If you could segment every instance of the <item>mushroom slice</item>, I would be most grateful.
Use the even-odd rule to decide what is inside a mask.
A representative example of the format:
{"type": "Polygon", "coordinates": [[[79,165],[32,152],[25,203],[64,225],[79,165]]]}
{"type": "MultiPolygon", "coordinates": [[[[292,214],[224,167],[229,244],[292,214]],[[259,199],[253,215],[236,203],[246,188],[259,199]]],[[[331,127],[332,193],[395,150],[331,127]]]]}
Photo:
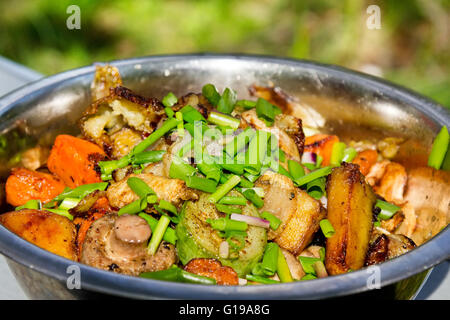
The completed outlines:
{"type": "Polygon", "coordinates": [[[81,258],[81,262],[91,266],[120,273],[132,275],[138,275],[143,272],[150,272],[163,270],[168,268],[177,261],[176,251],[174,246],[165,242],[161,243],[155,255],[149,255],[145,244],[151,233],[148,228],[144,227],[145,220],[137,216],[131,218],[126,216],[122,217],[109,214],[95,221],[91,226],[86,236],[83,246],[81,258]],[[132,229],[136,229],[134,235],[132,229]],[[137,221],[139,219],[143,220],[143,222],[137,221]]]}
{"type": "Polygon", "coordinates": [[[120,208],[140,198],[135,194],[128,185],[127,181],[129,177],[136,177],[142,179],[148,186],[154,190],[159,199],[163,199],[172,202],[175,206],[186,200],[194,200],[198,199],[198,195],[194,191],[194,190],[187,187],[184,181],[177,179],[170,179],[148,173],[143,173],[139,174],[131,174],[121,181],[111,184],[107,191],[107,196],[112,207],[120,208]]]}

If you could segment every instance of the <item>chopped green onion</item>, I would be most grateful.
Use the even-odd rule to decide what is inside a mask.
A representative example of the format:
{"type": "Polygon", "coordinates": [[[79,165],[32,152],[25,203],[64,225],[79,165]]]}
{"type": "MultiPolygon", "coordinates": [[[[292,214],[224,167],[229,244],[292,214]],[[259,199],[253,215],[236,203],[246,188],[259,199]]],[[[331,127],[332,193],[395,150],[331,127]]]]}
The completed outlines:
{"type": "Polygon", "coordinates": [[[170,202],[162,199],[162,201],[161,199],[158,205],[158,208],[168,211],[176,215],[178,214],[177,208],[170,202]]]}
{"type": "Polygon", "coordinates": [[[41,202],[42,201],[33,199],[28,201],[24,204],[15,208],[15,212],[16,211],[24,209],[34,209],[39,210],[43,207],[42,206],[41,202]]]}
{"type": "Polygon", "coordinates": [[[131,160],[131,155],[127,155],[117,160],[106,161],[102,161],[98,162],[98,165],[104,178],[103,180],[109,180],[108,178],[114,170],[128,166],[131,160]]]}
{"type": "Polygon", "coordinates": [[[241,214],[242,212],[243,211],[239,208],[234,207],[230,205],[220,204],[221,203],[216,203],[216,207],[219,212],[222,212],[228,215],[235,213],[241,214]]]}
{"type": "Polygon", "coordinates": [[[385,220],[390,219],[395,213],[401,209],[401,208],[393,204],[378,199],[376,202],[375,207],[379,208],[381,210],[378,216],[380,219],[385,220]]]}
{"type": "Polygon", "coordinates": [[[212,203],[216,203],[217,202],[236,186],[241,180],[240,176],[232,175],[225,183],[218,187],[214,193],[209,197],[209,201],[212,203]]]}
{"type": "Polygon", "coordinates": [[[245,222],[234,220],[233,220],[226,218],[219,218],[214,220],[210,219],[207,219],[206,222],[210,224],[213,229],[221,231],[246,231],[249,225],[245,222]]]}
{"type": "Polygon", "coordinates": [[[222,204],[235,205],[245,205],[247,204],[247,200],[243,197],[235,196],[224,196],[224,197],[220,199],[218,203],[222,204]]]}
{"type": "Polygon", "coordinates": [[[449,147],[446,153],[445,157],[441,166],[441,169],[446,171],[450,171],[450,147],[449,147]]]}
{"type": "Polygon", "coordinates": [[[319,255],[322,262],[325,260],[325,253],[326,255],[325,247],[321,247],[319,250],[319,255]]]}
{"type": "Polygon", "coordinates": [[[322,219],[319,224],[323,234],[326,238],[330,238],[331,237],[335,234],[335,230],[332,225],[328,219],[322,219]]]}
{"type": "Polygon", "coordinates": [[[163,106],[164,105],[166,107],[171,107],[176,104],[178,100],[174,93],[170,92],[162,99],[163,106]]]}
{"type": "MultiPolygon", "coordinates": [[[[217,165],[214,163],[208,163],[204,161],[197,163],[197,167],[206,177],[208,179],[214,180],[216,183],[220,181],[221,175],[221,168],[217,165]]],[[[205,154],[204,157],[205,157],[209,156],[205,154]]]]}
{"type": "Polygon", "coordinates": [[[181,109],[180,112],[182,113],[184,121],[190,123],[194,123],[198,121],[206,122],[206,120],[204,117],[198,110],[191,106],[189,105],[187,105],[181,109]]]}
{"type": "Polygon", "coordinates": [[[270,225],[270,226],[273,230],[277,230],[280,225],[282,221],[279,218],[267,211],[265,211],[261,213],[261,218],[265,219],[265,220],[269,221],[270,225]]]}
{"type": "Polygon", "coordinates": [[[214,85],[210,84],[206,84],[202,89],[202,94],[213,106],[217,106],[221,97],[214,85]]]}
{"type": "Polygon", "coordinates": [[[196,173],[196,169],[190,165],[186,163],[180,158],[176,156],[173,156],[169,171],[169,177],[171,178],[175,178],[186,181],[188,177],[192,176],[196,173]]]}
{"type": "Polygon", "coordinates": [[[168,107],[164,108],[166,114],[168,118],[173,118],[175,113],[172,108],[168,107]]]}
{"type": "Polygon", "coordinates": [[[293,282],[294,280],[290,271],[289,267],[287,263],[284,255],[281,249],[279,251],[278,249],[277,269],[277,273],[282,283],[293,282]]]}
{"type": "Polygon", "coordinates": [[[233,89],[226,88],[223,93],[217,105],[217,110],[222,113],[229,114],[232,112],[236,103],[236,93],[233,89]]]}
{"type": "Polygon", "coordinates": [[[429,166],[437,170],[441,168],[443,162],[448,149],[450,140],[450,136],[446,126],[443,126],[438,134],[434,140],[431,152],[428,159],[428,166],[429,166]]]}
{"type": "Polygon", "coordinates": [[[346,144],[342,142],[336,142],[333,144],[332,151],[332,152],[330,160],[330,165],[333,166],[340,166],[341,163],[344,157],[344,153],[346,146],[346,144]]]}
{"type": "Polygon", "coordinates": [[[158,162],[162,160],[163,156],[166,152],[167,151],[161,150],[153,150],[151,151],[145,151],[135,154],[132,159],[132,163],[136,165],[149,163],[158,162]]]}
{"type": "Polygon", "coordinates": [[[148,246],[148,253],[153,256],[156,252],[163,237],[164,233],[165,233],[170,222],[170,219],[166,216],[162,215],[164,216],[161,216],[156,226],[155,230],[152,230],[153,232],[151,239],[148,246]]]}
{"type": "Polygon", "coordinates": [[[301,278],[302,281],[309,280],[317,279],[317,277],[315,275],[311,274],[307,274],[301,278]]]}
{"type": "Polygon", "coordinates": [[[165,121],[160,128],[156,130],[132,149],[132,154],[136,154],[142,152],[149,147],[168,132],[177,126],[179,122],[180,121],[174,118],[170,118],[165,121]]]}
{"type": "Polygon", "coordinates": [[[134,193],[140,198],[144,198],[148,196],[148,195],[155,194],[154,189],[153,191],[151,187],[149,187],[147,183],[141,179],[137,177],[129,177],[127,180],[127,184],[134,193]]]}
{"type": "Polygon", "coordinates": [[[248,281],[256,282],[264,284],[277,284],[281,283],[279,281],[268,278],[267,278],[260,276],[249,274],[248,275],[247,273],[246,278],[248,281]]]}
{"type": "Polygon", "coordinates": [[[288,166],[289,172],[293,179],[294,180],[296,180],[304,176],[306,174],[302,165],[296,161],[292,160],[288,160],[288,166]]]}
{"type": "Polygon", "coordinates": [[[344,155],[342,161],[345,162],[349,163],[352,162],[357,155],[357,153],[356,149],[352,147],[349,147],[344,150],[344,155]]]}
{"type": "Polygon", "coordinates": [[[326,178],[324,177],[320,177],[308,183],[307,182],[306,189],[308,194],[313,198],[317,200],[321,198],[325,193],[326,185],[326,178]]]}
{"type": "Polygon", "coordinates": [[[108,183],[106,182],[102,182],[98,183],[95,183],[82,185],[73,189],[68,188],[52,200],[56,201],[60,201],[66,198],[76,198],[80,199],[84,198],[87,194],[91,193],[97,190],[104,191],[108,185],[108,183]]]}
{"type": "Polygon", "coordinates": [[[120,216],[120,215],[127,214],[136,214],[144,210],[147,206],[147,200],[146,198],[142,198],[137,200],[136,200],[126,205],[119,210],[117,214],[120,216]]]}
{"type": "Polygon", "coordinates": [[[244,192],[249,189],[252,189],[259,197],[263,198],[265,194],[264,191],[265,190],[261,187],[255,187],[251,188],[242,188],[242,192],[244,192]]]}
{"type": "Polygon", "coordinates": [[[236,106],[240,106],[247,110],[250,109],[251,109],[256,107],[256,101],[246,100],[239,100],[236,102],[236,106]]]}
{"type": "Polygon", "coordinates": [[[255,190],[251,189],[247,189],[241,193],[245,196],[245,198],[254,204],[256,208],[260,208],[263,207],[264,203],[264,201],[256,194],[255,190]]]}
{"type": "MultiPolygon", "coordinates": [[[[163,240],[170,243],[174,245],[176,244],[177,238],[175,230],[171,228],[167,228],[163,236],[163,240]]],[[[157,219],[145,213],[139,213],[139,216],[145,220],[146,220],[150,227],[152,231],[155,230],[158,223],[157,219]]]]}
{"type": "Polygon", "coordinates": [[[266,246],[261,266],[264,273],[268,276],[272,276],[277,270],[278,258],[279,246],[274,242],[269,242],[266,246]]]}
{"type": "Polygon", "coordinates": [[[58,209],[67,210],[69,210],[75,207],[81,200],[77,198],[70,198],[68,197],[64,199],[58,207],[58,209]]]}
{"type": "Polygon", "coordinates": [[[332,169],[332,167],[331,166],[327,166],[316,170],[299,178],[295,180],[295,182],[298,186],[302,186],[318,178],[327,176],[331,173],[332,169]]]}
{"type": "Polygon", "coordinates": [[[194,149],[194,140],[192,139],[184,145],[180,149],[178,153],[178,157],[182,158],[183,157],[189,152],[194,149]]]}
{"type": "Polygon", "coordinates": [[[69,220],[73,220],[73,216],[67,211],[69,210],[59,209],[53,209],[47,208],[44,210],[51,212],[65,217],[69,219],[69,220]]]}
{"type": "Polygon", "coordinates": [[[216,125],[225,127],[229,127],[235,130],[239,127],[240,123],[240,120],[228,115],[219,113],[214,111],[209,114],[208,121],[209,122],[216,125]]]}
{"type": "Polygon", "coordinates": [[[315,275],[315,270],[313,266],[313,265],[316,261],[320,261],[320,259],[319,258],[311,257],[299,256],[298,258],[300,262],[305,273],[315,275]]]}
{"type": "Polygon", "coordinates": [[[256,103],[256,112],[258,117],[264,120],[268,126],[272,125],[276,115],[282,112],[281,111],[280,109],[276,107],[266,100],[262,98],[258,98],[257,102],[256,103]]]}
{"type": "Polygon", "coordinates": [[[176,266],[165,270],[150,272],[141,273],[139,276],[144,278],[156,280],[168,281],[190,283],[194,284],[211,285],[215,285],[216,281],[215,279],[203,276],[188,272],[176,266]]]}
{"type": "Polygon", "coordinates": [[[210,193],[214,193],[217,189],[216,188],[217,182],[213,180],[205,178],[199,177],[194,175],[192,176],[188,176],[186,180],[186,185],[191,188],[199,190],[210,193]]]}
{"type": "Polygon", "coordinates": [[[177,130],[178,136],[183,137],[184,135],[184,131],[183,114],[179,111],[175,113],[176,120],[177,119],[179,121],[177,125],[177,130]]]}

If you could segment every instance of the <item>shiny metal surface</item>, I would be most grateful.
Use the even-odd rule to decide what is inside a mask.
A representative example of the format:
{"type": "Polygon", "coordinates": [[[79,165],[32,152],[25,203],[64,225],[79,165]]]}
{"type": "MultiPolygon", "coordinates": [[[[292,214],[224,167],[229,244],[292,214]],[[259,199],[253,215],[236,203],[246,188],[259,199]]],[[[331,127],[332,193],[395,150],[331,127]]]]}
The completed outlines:
{"type": "MultiPolygon", "coordinates": [[[[141,58],[113,62],[119,69],[124,79],[124,85],[144,95],[161,97],[170,90],[178,95],[193,91],[200,91],[203,84],[214,83],[220,90],[227,86],[237,89],[239,97],[248,97],[247,87],[252,84],[265,85],[273,83],[297,99],[299,108],[310,108],[319,112],[312,122],[348,138],[372,136],[402,136],[417,142],[426,151],[431,144],[432,138],[443,124],[450,125],[450,116],[448,112],[436,104],[409,91],[377,79],[340,68],[308,62],[257,56],[184,55],[141,58]]],[[[90,291],[136,298],[187,298],[210,299],[219,298],[250,299],[320,298],[344,295],[366,291],[369,274],[365,269],[336,277],[280,285],[237,287],[209,287],[147,280],[120,275],[96,269],[69,261],[38,248],[14,235],[0,226],[0,251],[15,262],[9,262],[22,285],[31,297],[39,297],[38,293],[30,292],[27,276],[33,279],[48,279],[43,283],[56,282],[61,285],[42,285],[40,294],[42,298],[47,290],[55,298],[76,298],[85,297],[85,291],[68,291],[64,283],[69,275],[66,271],[68,266],[74,264],[80,268],[82,288],[90,291]]],[[[93,76],[94,67],[90,66],[60,74],[35,82],[0,99],[0,131],[8,130],[20,121],[24,121],[33,128],[30,133],[38,143],[50,144],[55,134],[59,132],[77,133],[76,121],[90,100],[89,86],[93,76]]],[[[424,280],[422,275],[393,286],[387,286],[425,271],[450,256],[450,231],[448,227],[430,241],[409,253],[380,265],[381,285],[387,288],[394,288],[393,295],[399,298],[411,298],[424,280]]]]}

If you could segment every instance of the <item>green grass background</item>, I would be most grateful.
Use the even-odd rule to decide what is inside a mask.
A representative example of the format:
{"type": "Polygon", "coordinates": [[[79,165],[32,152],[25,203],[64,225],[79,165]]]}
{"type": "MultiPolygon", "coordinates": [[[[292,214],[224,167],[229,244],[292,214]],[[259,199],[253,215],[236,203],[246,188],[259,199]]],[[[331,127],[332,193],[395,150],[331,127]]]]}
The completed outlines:
{"type": "Polygon", "coordinates": [[[391,0],[387,1],[333,0],[137,0],[96,1],[90,0],[0,0],[0,54],[45,74],[50,74],[99,61],[155,54],[201,52],[234,52],[263,54],[306,59],[335,64],[362,71],[374,69],[385,78],[428,96],[450,108],[449,74],[450,56],[450,0],[391,0]],[[67,30],[66,25],[66,7],[75,3],[81,8],[81,30],[67,30]],[[381,11],[381,30],[370,30],[366,27],[367,7],[372,4],[380,5],[381,11]]]}

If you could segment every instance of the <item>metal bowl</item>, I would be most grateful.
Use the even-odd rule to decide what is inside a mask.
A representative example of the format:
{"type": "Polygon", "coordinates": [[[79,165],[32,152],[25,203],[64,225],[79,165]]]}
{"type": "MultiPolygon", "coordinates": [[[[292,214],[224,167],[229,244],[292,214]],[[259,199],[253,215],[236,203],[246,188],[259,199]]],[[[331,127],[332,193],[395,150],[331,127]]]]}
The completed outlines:
{"type": "MultiPolygon", "coordinates": [[[[401,136],[416,142],[426,154],[434,136],[442,125],[450,126],[450,114],[441,106],[415,93],[382,80],[338,67],[296,60],[257,56],[200,54],[146,57],[111,62],[120,69],[125,85],[144,95],[161,97],[170,90],[178,95],[190,92],[199,92],[204,83],[214,83],[220,90],[228,86],[237,90],[240,97],[248,97],[248,87],[253,84],[264,85],[273,83],[297,99],[300,106],[313,108],[323,117],[326,130],[348,137],[362,138],[368,136],[401,136]]],[[[12,270],[25,292],[32,298],[83,298],[101,295],[110,295],[133,298],[241,299],[306,299],[345,296],[364,293],[380,295],[380,290],[369,291],[373,286],[374,270],[364,269],[346,274],[315,280],[276,285],[246,286],[208,286],[156,281],[127,276],[101,270],[65,259],[35,246],[0,226],[0,252],[5,255],[12,270]],[[80,271],[81,289],[77,289],[74,279],[80,271]]],[[[0,131],[9,130],[21,122],[26,122],[34,139],[40,143],[51,143],[53,137],[60,132],[76,133],[76,121],[90,101],[90,86],[95,69],[94,65],[51,76],[25,86],[0,99],[0,131]]],[[[384,297],[407,299],[414,297],[425,279],[429,269],[450,257],[450,229],[447,227],[431,240],[404,255],[381,264],[377,270],[384,297]]]]}

